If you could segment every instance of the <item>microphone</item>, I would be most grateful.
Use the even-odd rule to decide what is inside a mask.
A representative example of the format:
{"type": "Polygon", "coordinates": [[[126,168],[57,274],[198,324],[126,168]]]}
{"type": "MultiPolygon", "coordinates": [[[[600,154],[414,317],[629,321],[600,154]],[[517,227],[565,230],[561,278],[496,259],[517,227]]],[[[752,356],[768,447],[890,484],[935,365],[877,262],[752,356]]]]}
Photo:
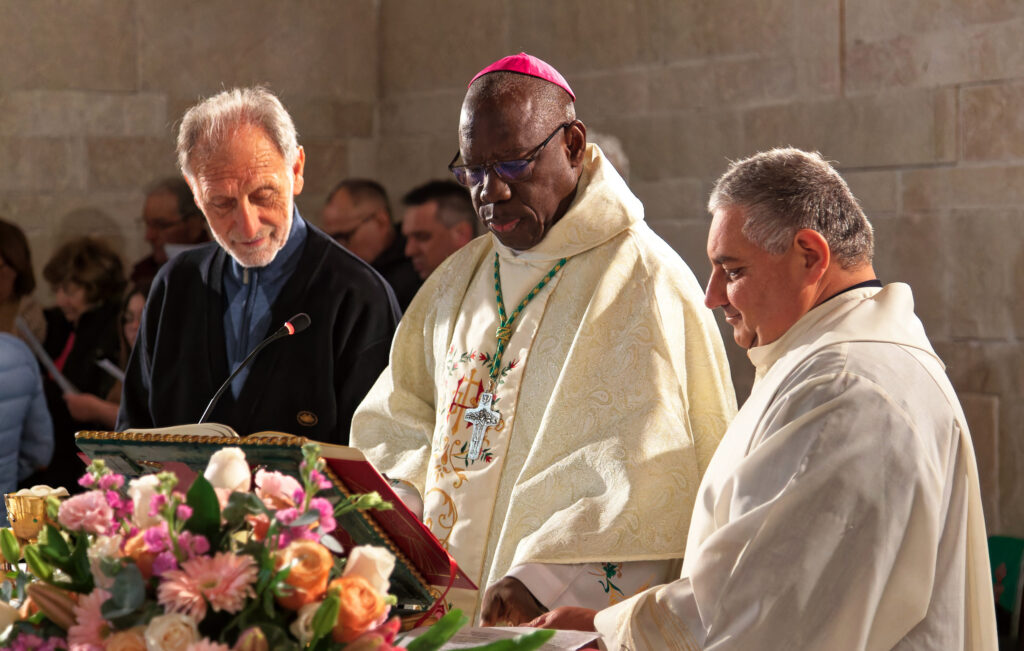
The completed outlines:
{"type": "Polygon", "coordinates": [[[312,322],[307,313],[299,313],[284,323],[281,327],[255,347],[220,387],[208,404],[198,422],[199,423],[205,422],[223,393],[230,385],[239,372],[249,364],[262,349],[272,342],[283,337],[290,336],[307,329],[312,322]]]}

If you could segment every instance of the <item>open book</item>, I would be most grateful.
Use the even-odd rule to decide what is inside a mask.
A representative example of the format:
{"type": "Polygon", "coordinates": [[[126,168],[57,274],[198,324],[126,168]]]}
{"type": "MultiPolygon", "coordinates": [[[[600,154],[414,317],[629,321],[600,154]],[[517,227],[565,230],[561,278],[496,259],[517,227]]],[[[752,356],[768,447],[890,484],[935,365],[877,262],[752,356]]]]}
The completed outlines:
{"type": "MultiPolygon", "coordinates": [[[[339,518],[336,535],[347,550],[351,545],[370,544],[388,548],[396,557],[396,566],[391,578],[392,592],[398,599],[398,612],[409,614],[427,609],[447,586],[476,590],[475,584],[466,576],[432,533],[395,493],[390,484],[356,448],[319,442],[333,489],[343,495],[376,492],[394,507],[390,510],[353,511],[339,518]]],[[[102,458],[113,471],[132,477],[183,465],[197,473],[203,473],[211,454],[222,447],[233,446],[242,448],[251,467],[279,471],[298,478],[303,446],[309,439],[276,432],[262,432],[243,438],[226,425],[205,423],[201,424],[120,432],[81,431],[76,434],[76,444],[89,458],[102,458]]]]}

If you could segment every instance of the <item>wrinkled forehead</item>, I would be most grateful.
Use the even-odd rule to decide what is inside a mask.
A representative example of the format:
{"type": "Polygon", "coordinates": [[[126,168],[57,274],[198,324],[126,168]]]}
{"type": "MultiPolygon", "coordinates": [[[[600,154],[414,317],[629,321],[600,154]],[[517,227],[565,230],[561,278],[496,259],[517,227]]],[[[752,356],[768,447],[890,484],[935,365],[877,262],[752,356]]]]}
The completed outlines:
{"type": "Polygon", "coordinates": [[[474,156],[495,157],[511,154],[521,154],[524,149],[536,146],[538,140],[544,137],[543,131],[544,127],[537,118],[535,109],[536,103],[532,97],[522,94],[511,94],[485,98],[474,96],[472,87],[462,106],[459,125],[459,145],[464,155],[473,150],[474,156]]]}

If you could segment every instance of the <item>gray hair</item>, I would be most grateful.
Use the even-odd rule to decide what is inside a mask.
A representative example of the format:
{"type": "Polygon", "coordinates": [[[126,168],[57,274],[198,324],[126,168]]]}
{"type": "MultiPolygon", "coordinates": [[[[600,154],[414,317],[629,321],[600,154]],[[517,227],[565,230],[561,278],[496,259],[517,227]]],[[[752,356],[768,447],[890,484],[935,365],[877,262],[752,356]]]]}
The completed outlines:
{"type": "Polygon", "coordinates": [[[709,200],[708,208],[710,212],[729,207],[743,207],[748,213],[742,232],[753,243],[769,253],[780,254],[789,249],[798,229],[816,230],[827,241],[832,255],[844,270],[872,262],[874,244],[872,228],[859,204],[838,172],[816,152],[811,153],[793,148],[776,148],[733,163],[718,180],[709,200]]]}
{"type": "Polygon", "coordinates": [[[247,125],[258,127],[264,131],[284,158],[289,167],[294,164],[298,156],[298,146],[297,133],[291,117],[276,96],[262,85],[248,88],[236,88],[224,91],[203,100],[186,111],[181,123],[177,139],[177,154],[179,167],[186,177],[194,178],[194,161],[208,156],[227,141],[240,126],[247,125]]]}

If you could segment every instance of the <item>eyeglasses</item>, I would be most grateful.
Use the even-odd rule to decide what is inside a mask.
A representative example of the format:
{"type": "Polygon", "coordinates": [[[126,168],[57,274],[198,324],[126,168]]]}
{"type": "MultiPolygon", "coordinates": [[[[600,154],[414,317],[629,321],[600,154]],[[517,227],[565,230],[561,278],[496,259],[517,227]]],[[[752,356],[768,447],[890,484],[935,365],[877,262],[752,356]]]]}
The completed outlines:
{"type": "Polygon", "coordinates": [[[533,164],[544,148],[559,132],[571,126],[574,122],[565,122],[557,127],[543,142],[532,150],[525,158],[513,160],[495,162],[482,165],[454,165],[462,152],[457,152],[448,166],[458,183],[470,189],[483,183],[488,169],[492,170],[495,175],[506,183],[514,183],[528,180],[532,176],[533,164]]]}
{"type": "Polygon", "coordinates": [[[329,234],[331,238],[343,246],[346,246],[347,244],[359,229],[369,221],[375,217],[376,213],[372,213],[365,216],[352,228],[345,231],[340,231],[329,234]]]}

